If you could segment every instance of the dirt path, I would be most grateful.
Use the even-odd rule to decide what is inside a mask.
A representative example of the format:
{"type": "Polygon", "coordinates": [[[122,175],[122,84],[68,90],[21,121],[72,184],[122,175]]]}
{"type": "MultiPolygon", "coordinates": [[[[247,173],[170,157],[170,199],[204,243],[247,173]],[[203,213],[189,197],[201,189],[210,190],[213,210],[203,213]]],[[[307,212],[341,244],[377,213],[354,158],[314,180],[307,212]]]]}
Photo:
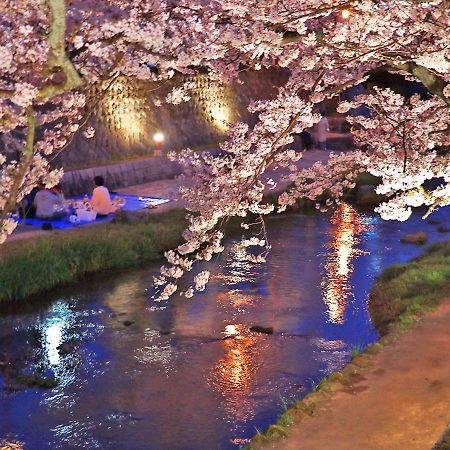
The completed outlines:
{"type": "Polygon", "coordinates": [[[436,311],[429,314],[416,326],[404,334],[396,341],[383,348],[381,352],[372,358],[370,366],[365,369],[362,379],[355,383],[350,390],[337,392],[314,416],[290,427],[289,437],[268,445],[263,448],[290,450],[430,450],[443,432],[450,420],[450,300],[446,299],[436,311]]]}

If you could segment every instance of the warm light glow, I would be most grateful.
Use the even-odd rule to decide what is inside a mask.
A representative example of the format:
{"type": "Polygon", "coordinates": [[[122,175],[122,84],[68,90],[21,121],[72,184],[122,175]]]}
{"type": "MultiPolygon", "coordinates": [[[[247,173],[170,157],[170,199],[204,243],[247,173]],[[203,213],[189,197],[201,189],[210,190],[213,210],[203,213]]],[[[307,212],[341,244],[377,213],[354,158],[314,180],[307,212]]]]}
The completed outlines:
{"type": "MultiPolygon", "coordinates": [[[[241,323],[227,323],[223,332],[223,345],[225,353],[214,365],[211,371],[211,380],[215,388],[225,399],[224,407],[231,417],[243,420],[253,416],[253,405],[248,396],[256,377],[258,369],[258,355],[261,347],[257,347],[258,337],[249,331],[249,325],[241,323]]],[[[235,287],[241,283],[248,283],[255,279],[254,263],[247,261],[248,255],[246,249],[234,244],[226,261],[226,267],[223,275],[216,277],[222,281],[223,290],[218,291],[217,297],[218,303],[232,308],[231,318],[235,319],[243,314],[245,308],[258,302],[261,298],[253,292],[235,287]]]]}
{"type": "Polygon", "coordinates": [[[158,132],[154,134],[153,138],[155,143],[160,144],[164,141],[164,134],[160,132],[158,132]]]}
{"type": "Polygon", "coordinates": [[[147,121],[144,106],[145,100],[136,88],[124,77],[119,77],[109,88],[108,93],[105,97],[99,104],[99,115],[102,119],[103,123],[126,145],[130,145],[142,144],[142,141],[147,121]]]}
{"type": "Polygon", "coordinates": [[[352,260],[362,252],[355,247],[359,242],[359,235],[366,228],[357,211],[347,204],[342,204],[333,216],[332,223],[336,226],[333,231],[330,252],[325,267],[326,274],[322,283],[323,291],[323,298],[328,310],[329,321],[333,323],[343,323],[346,308],[351,290],[349,279],[353,271],[353,267],[352,260]]]}
{"type": "Polygon", "coordinates": [[[227,107],[219,103],[211,104],[211,114],[215,124],[217,128],[218,128],[222,131],[226,131],[229,127],[228,123],[229,121],[229,113],[227,107]]]}
{"type": "Polygon", "coordinates": [[[346,9],[345,9],[341,11],[341,16],[344,20],[348,20],[350,16],[350,10],[346,9]]]}
{"type": "Polygon", "coordinates": [[[230,115],[230,111],[227,100],[226,90],[222,84],[215,82],[211,82],[201,88],[200,95],[200,99],[204,106],[204,114],[208,120],[212,120],[213,125],[221,131],[226,131],[229,129],[230,115]]]}
{"type": "Polygon", "coordinates": [[[225,334],[232,339],[224,339],[225,356],[216,363],[212,372],[214,383],[218,389],[227,400],[226,408],[234,417],[247,417],[251,410],[251,404],[244,400],[249,391],[255,372],[254,350],[257,340],[254,336],[248,334],[248,327],[242,324],[233,324],[226,326],[225,334]]]}
{"type": "Polygon", "coordinates": [[[224,334],[227,336],[235,336],[239,333],[238,332],[236,325],[230,324],[232,325],[227,325],[225,328],[224,334]]]}

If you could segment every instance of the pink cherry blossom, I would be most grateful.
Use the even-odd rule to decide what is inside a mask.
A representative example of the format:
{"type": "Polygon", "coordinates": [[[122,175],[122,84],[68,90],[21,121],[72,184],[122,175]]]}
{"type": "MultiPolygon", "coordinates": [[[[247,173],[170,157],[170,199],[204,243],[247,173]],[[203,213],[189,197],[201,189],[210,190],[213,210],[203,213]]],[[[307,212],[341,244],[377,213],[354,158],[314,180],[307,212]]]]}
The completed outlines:
{"type": "Polygon", "coordinates": [[[265,237],[263,216],[281,211],[304,197],[314,200],[322,211],[340,202],[345,192],[353,187],[357,175],[366,170],[382,179],[377,191],[387,199],[377,210],[383,218],[405,220],[416,206],[425,205],[430,210],[450,204],[449,112],[450,100],[450,51],[448,47],[450,17],[446,0],[407,2],[400,0],[363,0],[344,3],[352,12],[346,20],[341,20],[342,1],[296,0],[287,1],[225,0],[220,2],[209,0],[72,0],[6,0],[0,3],[0,130],[2,140],[20,156],[16,159],[0,157],[0,243],[5,240],[15,227],[8,214],[39,181],[50,186],[58,181],[62,172],[50,170],[49,155],[64,148],[75,133],[82,131],[88,137],[93,135],[91,128],[83,128],[95,102],[91,94],[104,95],[119,76],[173,84],[171,93],[159,98],[175,104],[191,99],[193,75],[205,74],[215,83],[243,82],[239,75],[246,70],[283,70],[287,81],[270,97],[250,103],[249,110],[256,118],[255,124],[229,123],[228,136],[217,155],[186,150],[172,155],[184,168],[192,182],[180,189],[189,211],[184,243],[166,255],[169,265],[156,280],[160,292],[159,299],[168,299],[177,289],[176,282],[194,269],[194,284],[183,293],[188,297],[205,287],[210,275],[198,265],[224,250],[224,225],[230,217],[240,217],[244,228],[259,232],[259,252],[247,254],[252,262],[263,261],[270,246],[265,237]],[[302,156],[293,148],[294,136],[321,120],[322,103],[337,102],[342,91],[365,82],[378,71],[390,71],[422,84],[430,95],[406,97],[388,89],[372,88],[351,101],[343,101],[336,110],[347,115],[356,148],[330,157],[327,164],[318,163],[307,169],[298,169],[297,160],[302,156]],[[274,204],[264,201],[264,192],[277,184],[265,174],[267,169],[286,168],[283,176],[289,187],[274,204]],[[425,180],[443,178],[442,185],[433,190],[422,189],[425,180]],[[370,114],[354,115],[362,104],[370,114]]]}

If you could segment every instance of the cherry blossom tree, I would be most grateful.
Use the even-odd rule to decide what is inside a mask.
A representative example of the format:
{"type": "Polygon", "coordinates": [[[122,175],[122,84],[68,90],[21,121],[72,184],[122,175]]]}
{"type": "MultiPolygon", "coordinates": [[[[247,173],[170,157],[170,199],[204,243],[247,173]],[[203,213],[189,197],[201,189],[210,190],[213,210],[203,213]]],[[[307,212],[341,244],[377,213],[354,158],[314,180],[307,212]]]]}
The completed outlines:
{"type": "MultiPolygon", "coordinates": [[[[226,0],[219,2],[211,0],[96,0],[7,0],[0,5],[0,130],[8,144],[17,147],[17,160],[1,160],[0,211],[0,241],[4,240],[15,226],[8,214],[39,180],[51,186],[62,174],[50,169],[45,157],[64,146],[83,124],[90,105],[97,100],[89,97],[93,85],[107,86],[119,75],[154,81],[168,80],[172,77],[205,73],[213,79],[225,83],[237,78],[242,70],[282,67],[290,76],[275,98],[251,103],[248,108],[259,118],[253,127],[243,123],[233,124],[220,155],[200,154],[188,149],[171,157],[180,162],[193,181],[181,191],[190,211],[188,229],[184,232],[185,243],[167,254],[170,267],[164,267],[156,281],[160,288],[159,299],[166,299],[177,290],[176,280],[192,269],[198,261],[207,260],[223,250],[223,225],[229,217],[256,217],[255,224],[264,229],[263,217],[274,211],[281,211],[304,196],[314,200],[325,195],[328,199],[318,205],[322,210],[338,203],[360,172],[367,171],[383,179],[377,190],[389,199],[378,208],[382,217],[404,220],[411,214],[411,208],[425,204],[431,209],[450,204],[448,144],[450,93],[450,19],[447,0],[368,0],[356,1],[334,0],[226,0]],[[388,89],[377,88],[339,105],[338,111],[344,113],[363,104],[371,111],[368,117],[349,115],[357,149],[331,156],[327,163],[300,170],[295,163],[301,155],[292,149],[293,135],[321,120],[320,105],[349,87],[363,83],[375,72],[381,70],[393,72],[423,84],[430,95],[407,98],[388,89]],[[290,187],[280,195],[277,204],[266,203],[263,198],[264,189],[275,184],[262,176],[269,167],[288,167],[290,187]],[[444,184],[431,191],[423,189],[424,180],[442,177],[444,184]]],[[[203,271],[195,275],[193,285],[183,293],[188,296],[205,287],[210,273],[203,271]]],[[[175,103],[188,100],[190,84],[186,83],[172,92],[166,100],[175,103]]],[[[268,251],[268,244],[262,235],[242,242],[243,247],[257,245],[268,251]]],[[[95,130],[85,129],[86,136],[92,136],[95,130]]],[[[264,251],[253,258],[264,260],[264,251]]]]}
{"type": "MultiPolygon", "coordinates": [[[[16,225],[9,215],[19,201],[39,182],[54,185],[62,175],[61,171],[50,170],[47,157],[55,151],[60,151],[83,124],[92,107],[99,99],[90,97],[93,86],[105,86],[105,91],[120,74],[145,80],[160,81],[170,79],[176,73],[188,75],[206,71],[213,78],[226,78],[237,72],[245,46],[252,46],[253,51],[265,44],[253,45],[252,35],[263,28],[262,22],[256,19],[253,32],[247,32],[239,13],[231,10],[233,4],[222,6],[217,2],[207,4],[185,1],[173,2],[138,0],[5,0],[0,5],[0,126],[3,144],[16,150],[14,158],[0,157],[0,242],[4,241],[16,225]]],[[[188,91],[190,84],[186,83],[167,96],[167,101],[175,103],[189,98],[188,91]]],[[[88,128],[84,130],[86,137],[92,137],[95,130],[88,128]]],[[[268,36],[276,36],[274,32],[268,31],[268,36]]]]}
{"type": "MultiPolygon", "coordinates": [[[[253,68],[275,65],[286,67],[291,75],[288,81],[280,90],[276,99],[253,103],[249,109],[259,115],[258,123],[250,130],[246,124],[235,124],[231,130],[229,140],[222,144],[223,154],[219,156],[199,155],[189,150],[180,155],[171,155],[192,172],[193,184],[181,190],[193,214],[189,216],[190,224],[184,235],[186,242],[165,255],[171,266],[162,268],[161,275],[154,280],[160,287],[158,300],[168,299],[177,289],[176,281],[198,261],[209,260],[223,249],[223,224],[229,217],[257,215],[256,223],[262,226],[262,237],[244,240],[241,245],[270,248],[265,238],[263,216],[274,211],[280,212],[303,196],[313,200],[326,198],[316,206],[322,211],[339,202],[346,190],[355,186],[355,179],[359,173],[366,171],[381,178],[377,192],[388,197],[377,209],[384,219],[407,220],[415,206],[427,205],[430,213],[437,207],[449,204],[449,161],[450,51],[446,34],[450,29],[448,6],[445,2],[395,1],[360,1],[356,2],[307,2],[286,4],[279,2],[265,2],[266,10],[259,4],[258,14],[268,19],[267,27],[282,33],[281,44],[257,56],[253,68]],[[371,113],[367,116],[348,116],[357,150],[331,156],[326,164],[316,163],[310,168],[300,170],[294,162],[301,156],[289,149],[294,135],[320,120],[320,104],[350,87],[366,81],[372,73],[381,70],[401,74],[408,80],[420,81],[429,93],[423,98],[416,94],[409,99],[388,89],[375,88],[351,102],[342,102],[337,109],[342,114],[363,104],[371,113]],[[277,205],[264,203],[263,193],[271,180],[264,180],[263,174],[269,166],[288,167],[290,172],[285,178],[291,186],[279,196],[277,205]],[[434,178],[442,178],[443,184],[433,190],[424,190],[424,181],[434,178]]],[[[208,271],[202,271],[194,277],[194,284],[181,294],[191,297],[196,290],[203,290],[209,275],[208,271]]],[[[253,257],[263,262],[265,253],[257,252],[253,257]]],[[[249,7],[245,15],[250,18],[253,10],[249,7]]]]}

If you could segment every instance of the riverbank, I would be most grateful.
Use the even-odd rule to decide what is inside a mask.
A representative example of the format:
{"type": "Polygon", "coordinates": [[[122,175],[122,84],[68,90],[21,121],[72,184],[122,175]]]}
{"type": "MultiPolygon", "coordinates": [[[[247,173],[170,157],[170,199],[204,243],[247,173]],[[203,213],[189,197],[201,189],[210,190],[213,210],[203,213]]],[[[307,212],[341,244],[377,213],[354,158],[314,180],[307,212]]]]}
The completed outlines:
{"type": "Polygon", "coordinates": [[[186,225],[184,209],[172,209],[156,214],[147,215],[137,220],[126,220],[116,223],[99,224],[95,226],[67,231],[54,231],[49,235],[39,235],[32,239],[12,241],[8,241],[1,246],[0,261],[0,301],[21,300],[28,296],[59,285],[77,280],[86,274],[112,269],[123,269],[138,266],[142,263],[161,259],[165,251],[177,246],[181,240],[181,234],[186,225]]]}
{"type": "Polygon", "coordinates": [[[420,450],[432,447],[439,440],[450,421],[450,365],[448,361],[448,347],[450,343],[450,301],[447,297],[450,283],[450,241],[430,247],[425,254],[409,263],[390,267],[380,277],[372,292],[370,307],[373,322],[382,336],[380,340],[363,351],[356,349],[352,352],[352,361],[339,372],[334,373],[322,380],[315,390],[300,401],[293,403],[265,433],[258,433],[252,440],[249,449],[269,448],[273,449],[320,450],[329,448],[329,443],[333,442],[333,449],[399,449],[420,450]]]}
{"type": "MultiPolygon", "coordinates": [[[[159,206],[157,210],[145,211],[144,215],[131,223],[113,223],[89,225],[70,230],[43,231],[35,227],[21,226],[0,249],[0,301],[11,300],[21,300],[28,296],[78,279],[85,274],[114,269],[137,267],[142,263],[161,259],[165,251],[175,247],[182,241],[181,234],[186,225],[185,216],[185,204],[178,194],[180,185],[189,182],[189,180],[174,178],[154,181],[117,190],[123,194],[154,196],[171,199],[170,203],[159,206]]],[[[308,167],[318,161],[327,161],[330,152],[307,151],[298,163],[300,167],[308,167]]],[[[287,187],[287,183],[280,183],[277,192],[270,191],[265,194],[274,202],[280,192],[287,187]]],[[[279,181],[280,173],[269,175],[279,181]]]]}

